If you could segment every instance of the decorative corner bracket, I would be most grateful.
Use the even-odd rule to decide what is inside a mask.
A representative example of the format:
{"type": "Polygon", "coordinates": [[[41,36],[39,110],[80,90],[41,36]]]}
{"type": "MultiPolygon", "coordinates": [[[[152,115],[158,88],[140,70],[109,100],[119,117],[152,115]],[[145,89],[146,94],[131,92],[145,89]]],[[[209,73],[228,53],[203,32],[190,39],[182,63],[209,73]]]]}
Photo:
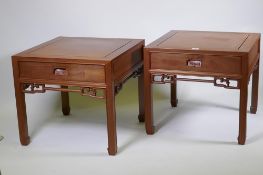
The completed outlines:
{"type": "Polygon", "coordinates": [[[30,94],[39,93],[44,93],[46,92],[45,88],[45,84],[37,84],[33,83],[31,84],[25,83],[27,84],[23,84],[23,92],[26,93],[32,93],[30,94]]]}
{"type": "Polygon", "coordinates": [[[84,96],[89,96],[94,98],[103,99],[105,98],[105,91],[103,89],[99,89],[88,87],[81,87],[80,90],[81,95],[84,96]],[[98,90],[103,90],[103,94],[99,96],[98,94],[98,90]]]}
{"type": "Polygon", "coordinates": [[[137,70],[133,72],[132,77],[135,78],[136,78],[142,75],[143,73],[143,66],[137,69],[137,70]]]}
{"type": "Polygon", "coordinates": [[[151,78],[152,83],[158,84],[173,83],[175,82],[175,75],[169,74],[153,74],[152,73],[151,78]]]}
{"type": "Polygon", "coordinates": [[[240,88],[240,84],[239,80],[235,80],[227,78],[217,77],[215,77],[214,80],[214,86],[221,87],[229,89],[238,89],[240,88]],[[236,83],[237,81],[236,86],[231,85],[231,81],[236,81],[236,83]]]}
{"type": "Polygon", "coordinates": [[[123,85],[126,81],[132,77],[132,78],[136,78],[142,75],[143,73],[143,66],[140,67],[133,72],[133,73],[126,77],[123,81],[116,84],[115,87],[115,94],[118,94],[121,89],[122,89],[123,85]]]}
{"type": "Polygon", "coordinates": [[[123,87],[123,83],[120,83],[116,85],[115,88],[115,94],[118,94],[122,88],[123,87]]]}

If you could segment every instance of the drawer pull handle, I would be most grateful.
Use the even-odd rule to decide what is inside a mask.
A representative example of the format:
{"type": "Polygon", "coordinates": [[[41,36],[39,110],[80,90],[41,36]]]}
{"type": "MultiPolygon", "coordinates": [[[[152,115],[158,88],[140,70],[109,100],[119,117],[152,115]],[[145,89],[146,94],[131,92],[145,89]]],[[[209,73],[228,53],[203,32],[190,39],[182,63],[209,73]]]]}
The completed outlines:
{"type": "Polygon", "coordinates": [[[63,68],[55,68],[54,70],[54,74],[58,76],[62,76],[67,75],[67,70],[63,68]]]}
{"type": "Polygon", "coordinates": [[[187,62],[187,66],[194,67],[201,67],[202,63],[202,61],[200,60],[188,60],[187,62]]]}

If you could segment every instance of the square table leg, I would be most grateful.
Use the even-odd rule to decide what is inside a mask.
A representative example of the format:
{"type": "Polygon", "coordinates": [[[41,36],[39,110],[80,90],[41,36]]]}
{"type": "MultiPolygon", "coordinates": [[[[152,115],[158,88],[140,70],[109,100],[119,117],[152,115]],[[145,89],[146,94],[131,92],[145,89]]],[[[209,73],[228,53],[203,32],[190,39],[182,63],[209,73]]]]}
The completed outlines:
{"type": "Polygon", "coordinates": [[[22,84],[18,82],[15,79],[15,93],[16,99],[17,113],[18,121],[19,131],[20,141],[22,145],[28,145],[30,142],[30,138],[28,134],[28,130],[27,117],[26,110],[25,95],[23,91],[22,93],[22,84]]]}
{"type": "Polygon", "coordinates": [[[116,119],[115,100],[115,85],[113,79],[112,68],[111,64],[107,64],[105,67],[106,83],[105,96],[106,100],[106,104],[107,122],[108,142],[108,154],[111,155],[115,155],[117,152],[117,140],[116,123],[116,119]]]}
{"type": "Polygon", "coordinates": [[[145,116],[145,123],[146,133],[150,135],[154,134],[153,117],[153,107],[152,94],[152,90],[151,75],[149,71],[149,65],[150,67],[149,59],[149,55],[146,53],[145,52],[144,59],[144,98],[145,116]]]}
{"type": "Polygon", "coordinates": [[[241,80],[240,93],[240,100],[239,117],[239,130],[238,143],[242,145],[244,145],[246,140],[246,134],[247,116],[247,107],[248,89],[248,79],[245,77],[244,76],[241,80]]]}
{"type": "Polygon", "coordinates": [[[115,102],[115,95],[113,82],[111,85],[107,85],[106,94],[106,103],[107,117],[107,121],[108,139],[108,151],[109,155],[115,155],[117,152],[117,141],[116,124],[116,119],[115,102]]]}
{"type": "Polygon", "coordinates": [[[259,63],[257,63],[256,68],[253,72],[252,77],[252,90],[251,101],[250,112],[254,114],[256,114],[257,110],[258,102],[258,86],[259,82],[258,84],[259,80],[259,63]]]}
{"type": "Polygon", "coordinates": [[[14,80],[15,93],[16,101],[17,112],[18,122],[19,131],[20,143],[23,145],[28,145],[30,142],[30,138],[28,134],[28,128],[27,119],[26,108],[25,95],[23,91],[23,84],[19,82],[18,62],[14,59],[12,61],[14,80]]]}
{"type": "Polygon", "coordinates": [[[139,122],[144,122],[145,120],[145,115],[144,100],[144,74],[142,71],[142,73],[138,78],[138,91],[139,107],[139,114],[138,116],[139,122]]]}
{"type": "MultiPolygon", "coordinates": [[[[172,82],[170,85],[170,94],[171,92],[170,98],[170,102],[172,107],[177,107],[178,100],[177,97],[177,83],[175,79],[173,84],[172,82]]],[[[176,75],[173,77],[176,78],[176,75]]]]}
{"type": "MultiPolygon", "coordinates": [[[[61,92],[61,99],[62,107],[62,111],[65,116],[70,114],[70,110],[69,99],[69,93],[67,92],[61,92]]],[[[61,88],[66,89],[69,87],[67,86],[61,86],[61,88]]]]}

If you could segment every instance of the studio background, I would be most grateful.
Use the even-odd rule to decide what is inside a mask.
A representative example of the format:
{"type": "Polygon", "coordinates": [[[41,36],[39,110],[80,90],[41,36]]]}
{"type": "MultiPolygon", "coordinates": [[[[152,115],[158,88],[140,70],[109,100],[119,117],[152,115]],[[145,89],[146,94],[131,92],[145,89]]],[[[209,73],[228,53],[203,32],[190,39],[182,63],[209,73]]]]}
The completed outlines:
{"type": "MultiPolygon", "coordinates": [[[[53,92],[26,96],[29,128],[29,132],[32,137],[32,143],[27,147],[22,147],[19,142],[11,60],[12,55],[59,36],[138,38],[145,39],[146,45],[170,30],[197,30],[212,31],[263,32],[263,0],[225,0],[217,1],[201,0],[197,1],[193,0],[135,0],[131,1],[125,0],[22,0],[0,0],[0,134],[5,137],[0,143],[0,169],[3,175],[16,173],[25,174],[61,174],[65,173],[92,174],[112,173],[117,174],[157,174],[175,172],[182,174],[231,174],[235,173],[244,174],[263,174],[263,167],[258,163],[263,161],[263,154],[261,149],[263,145],[262,112],[262,88],[263,77],[260,70],[259,103],[257,115],[248,114],[248,144],[241,147],[235,143],[238,130],[238,115],[239,91],[216,88],[209,84],[179,82],[178,89],[179,104],[178,109],[171,109],[169,105],[169,86],[155,86],[155,124],[161,128],[154,136],[146,136],[143,124],[138,124],[136,117],[138,112],[137,105],[137,85],[135,80],[131,80],[125,85],[124,90],[117,96],[117,119],[119,152],[116,157],[108,157],[107,152],[107,140],[105,120],[106,119],[104,102],[83,97],[71,93],[72,119],[64,119],[60,111],[60,98],[59,93],[53,92]],[[178,115],[185,119],[173,119],[178,115]],[[186,116],[197,116],[194,120],[186,116]],[[186,126],[193,130],[185,130],[186,126]],[[171,125],[174,121],[178,125],[171,125]]],[[[247,106],[250,107],[250,94],[247,106]]]]}

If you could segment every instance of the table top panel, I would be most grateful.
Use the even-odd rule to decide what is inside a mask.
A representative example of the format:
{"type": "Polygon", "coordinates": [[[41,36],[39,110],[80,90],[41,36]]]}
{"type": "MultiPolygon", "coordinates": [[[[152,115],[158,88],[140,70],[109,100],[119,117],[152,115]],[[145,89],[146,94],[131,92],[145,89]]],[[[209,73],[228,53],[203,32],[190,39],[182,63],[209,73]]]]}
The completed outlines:
{"type": "Polygon", "coordinates": [[[147,46],[147,48],[168,49],[189,50],[212,51],[233,52],[237,52],[242,51],[244,43],[249,39],[249,37],[255,36],[257,34],[251,33],[246,33],[224,32],[218,32],[196,31],[179,31],[173,30],[163,36],[157,40],[147,46]]]}
{"type": "Polygon", "coordinates": [[[97,60],[104,60],[109,61],[113,59],[120,54],[128,50],[143,40],[135,39],[130,39],[108,38],[102,38],[80,37],[59,37],[52,40],[18,54],[15,56],[27,57],[50,58],[76,59],[97,60]]]}

